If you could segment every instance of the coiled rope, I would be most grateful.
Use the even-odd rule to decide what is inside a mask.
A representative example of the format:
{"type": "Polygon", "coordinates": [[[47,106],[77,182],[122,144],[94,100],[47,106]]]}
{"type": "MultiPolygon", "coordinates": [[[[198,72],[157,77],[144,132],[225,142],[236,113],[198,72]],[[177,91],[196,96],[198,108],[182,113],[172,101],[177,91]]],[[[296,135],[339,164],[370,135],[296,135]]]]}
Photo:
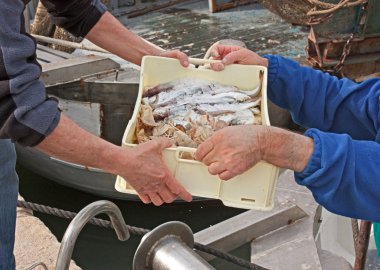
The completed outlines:
{"type": "MultiPolygon", "coordinates": [[[[224,252],[215,249],[199,243],[195,243],[194,249],[210,254],[214,256],[248,269],[255,270],[268,270],[268,269],[255,264],[248,261],[224,252]]],[[[56,208],[34,203],[18,200],[17,202],[17,206],[23,208],[28,209],[33,211],[67,219],[74,219],[77,213],[56,208]]],[[[101,227],[114,230],[111,222],[107,220],[96,218],[92,218],[88,223],[101,227]]],[[[131,234],[142,236],[150,232],[150,230],[143,228],[136,227],[127,225],[128,229],[131,234]]]]}
{"type": "Polygon", "coordinates": [[[307,0],[310,4],[314,5],[314,8],[310,10],[307,14],[308,16],[312,16],[325,15],[331,14],[343,8],[350,7],[358,6],[363,4],[367,2],[369,0],[342,0],[338,3],[336,4],[323,2],[318,0],[307,0]]]}

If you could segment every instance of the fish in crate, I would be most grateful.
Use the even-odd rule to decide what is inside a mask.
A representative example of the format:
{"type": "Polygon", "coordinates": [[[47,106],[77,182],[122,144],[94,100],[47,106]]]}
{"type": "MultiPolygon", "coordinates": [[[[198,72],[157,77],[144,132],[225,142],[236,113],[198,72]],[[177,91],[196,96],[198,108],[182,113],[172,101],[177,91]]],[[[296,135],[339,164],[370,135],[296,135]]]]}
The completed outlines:
{"type": "Polygon", "coordinates": [[[235,86],[225,85],[197,78],[185,78],[157,85],[146,90],[143,95],[141,107],[136,127],[136,133],[137,143],[141,143],[159,137],[167,137],[172,139],[175,146],[180,146],[196,148],[200,144],[212,135],[216,131],[228,126],[239,125],[262,124],[260,102],[261,104],[261,91],[263,80],[263,72],[259,72],[259,84],[255,89],[249,90],[241,90],[235,86]]]}

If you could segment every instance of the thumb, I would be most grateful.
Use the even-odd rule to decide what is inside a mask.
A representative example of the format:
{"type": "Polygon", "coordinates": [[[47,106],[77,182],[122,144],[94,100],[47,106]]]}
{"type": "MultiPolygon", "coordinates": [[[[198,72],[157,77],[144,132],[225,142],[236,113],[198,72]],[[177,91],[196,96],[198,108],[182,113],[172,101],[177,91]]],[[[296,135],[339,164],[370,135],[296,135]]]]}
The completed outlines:
{"type": "Polygon", "coordinates": [[[173,146],[173,140],[172,140],[168,138],[159,138],[155,139],[155,140],[161,150],[168,148],[172,146],[173,146]]]}

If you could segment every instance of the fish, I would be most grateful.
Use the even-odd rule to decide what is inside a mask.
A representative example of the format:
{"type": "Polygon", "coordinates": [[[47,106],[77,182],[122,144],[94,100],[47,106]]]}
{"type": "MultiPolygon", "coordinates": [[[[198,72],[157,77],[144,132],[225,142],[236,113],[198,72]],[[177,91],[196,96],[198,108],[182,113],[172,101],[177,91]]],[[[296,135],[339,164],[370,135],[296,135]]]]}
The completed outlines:
{"type": "Polygon", "coordinates": [[[235,125],[249,125],[261,123],[261,116],[260,105],[261,99],[260,94],[262,90],[264,73],[260,71],[259,78],[259,83],[254,89],[244,91],[234,86],[225,85],[201,79],[193,78],[184,78],[155,86],[148,89],[144,92],[138,123],[136,127],[136,135],[139,142],[141,142],[158,137],[165,137],[172,138],[176,146],[181,146],[196,147],[210,136],[216,131],[228,126],[235,125]]]}
{"type": "Polygon", "coordinates": [[[213,105],[205,104],[197,105],[195,109],[197,111],[203,114],[208,114],[213,116],[227,113],[234,113],[238,112],[258,106],[260,104],[261,98],[259,98],[255,101],[253,101],[248,103],[228,104],[217,104],[213,105]]]}

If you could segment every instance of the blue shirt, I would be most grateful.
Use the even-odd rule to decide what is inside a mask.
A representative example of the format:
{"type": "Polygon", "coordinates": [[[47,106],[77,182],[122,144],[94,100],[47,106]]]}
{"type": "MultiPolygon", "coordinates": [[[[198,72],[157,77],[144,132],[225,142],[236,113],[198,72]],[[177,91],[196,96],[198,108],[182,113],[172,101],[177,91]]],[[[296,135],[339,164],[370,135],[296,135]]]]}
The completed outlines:
{"type": "Polygon", "coordinates": [[[269,99],[277,105],[290,111],[293,119],[297,124],[309,128],[305,134],[314,140],[314,151],[304,171],[295,174],[296,182],[310,189],[316,201],[330,211],[338,214],[355,218],[380,222],[380,143],[379,127],[380,79],[369,79],[359,84],[347,79],[340,79],[310,68],[300,66],[297,62],[277,56],[266,55],[269,60],[268,95],[269,99]]]}

